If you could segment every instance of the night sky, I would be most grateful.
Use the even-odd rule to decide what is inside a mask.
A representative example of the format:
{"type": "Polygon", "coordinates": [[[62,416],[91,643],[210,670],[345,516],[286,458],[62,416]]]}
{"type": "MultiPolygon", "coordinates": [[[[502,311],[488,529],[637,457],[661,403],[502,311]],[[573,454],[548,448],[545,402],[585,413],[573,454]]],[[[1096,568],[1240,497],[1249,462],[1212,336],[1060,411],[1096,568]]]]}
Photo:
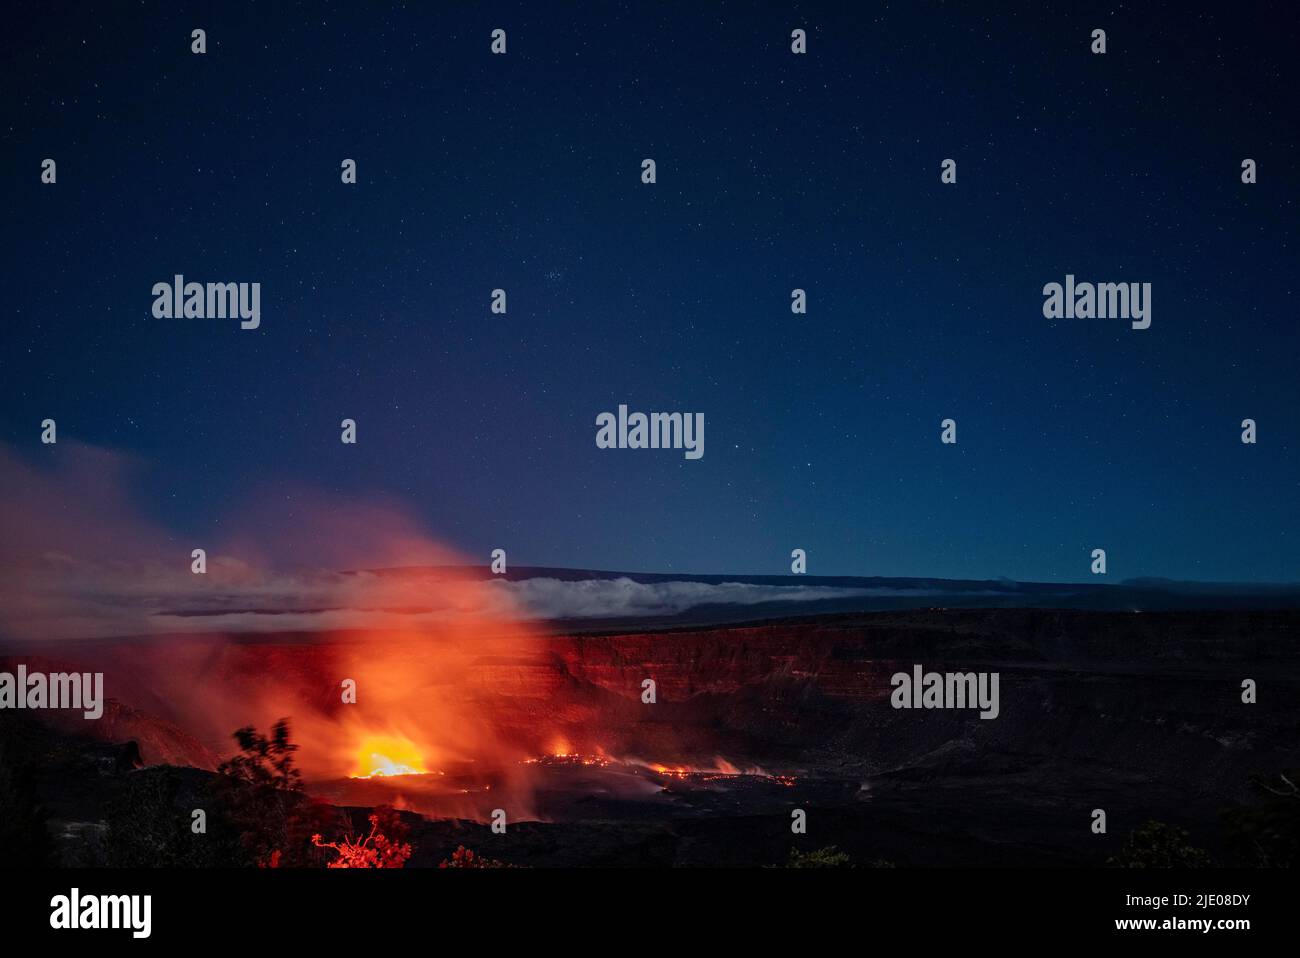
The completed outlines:
{"type": "Polygon", "coordinates": [[[1221,4],[1205,15],[1186,4],[985,4],[997,13],[929,3],[691,4],[296,4],[33,4],[5,10],[0,158],[5,237],[0,359],[0,442],[42,468],[75,442],[121,451],[142,462],[136,495],[157,522],[201,542],[229,515],[283,482],[350,500],[401,500],[431,534],[477,559],[502,546],[512,563],[637,571],[781,573],[801,546],[811,573],[1087,581],[1092,548],[1107,549],[1110,578],[1300,581],[1300,413],[1297,356],[1300,22],[1293,4],[1221,4]],[[1045,320],[1041,287],[1070,273],[1080,281],[1152,283],[1152,328],[1140,332],[1123,320],[1045,320]],[[597,449],[595,416],[622,403],[641,411],[703,412],[706,454],[597,449]],[[236,320],[154,319],[151,286],[178,273],[198,282],[261,282],[261,328],[243,331],[236,320]],[[40,445],[43,418],[58,420],[59,448],[40,445]],[[807,289],[808,315],[791,315],[790,290],[807,289]],[[940,420],[957,420],[958,444],[940,444],[940,420]],[[958,184],[940,184],[940,162],[957,159],[958,184]],[[790,31],[808,30],[808,54],[791,54],[790,31]],[[340,183],[342,159],[358,161],[358,185],[340,183]],[[339,442],[344,417],[358,421],[358,444],[339,442]],[[57,185],[39,182],[44,157],[58,161],[57,185]],[[1258,421],[1258,444],[1240,442],[1242,418],[1258,421]],[[1108,31],[1108,53],[1088,52],[1095,27],[1108,31]],[[488,311],[495,287],[508,292],[506,316],[488,311]],[[495,27],[508,31],[507,55],[488,50],[495,27]],[[207,30],[207,54],[189,52],[193,28],[207,30]],[[1245,157],[1258,161],[1258,184],[1240,182],[1245,157]],[[658,183],[640,183],[645,157],[656,159],[658,183]]]}

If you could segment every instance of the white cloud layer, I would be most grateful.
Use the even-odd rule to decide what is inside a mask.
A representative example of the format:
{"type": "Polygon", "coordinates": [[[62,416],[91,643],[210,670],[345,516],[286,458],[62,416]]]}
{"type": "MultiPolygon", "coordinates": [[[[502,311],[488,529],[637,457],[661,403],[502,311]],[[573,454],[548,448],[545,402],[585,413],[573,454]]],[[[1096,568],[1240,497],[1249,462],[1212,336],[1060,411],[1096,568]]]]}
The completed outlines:
{"type": "Polygon", "coordinates": [[[892,590],[793,585],[783,586],[737,582],[712,583],[693,581],[638,582],[626,577],[569,581],[546,577],[500,582],[500,586],[511,593],[519,606],[544,619],[649,617],[676,615],[704,605],[750,606],[773,601],[804,602],[825,599],[897,593],[892,590]]]}

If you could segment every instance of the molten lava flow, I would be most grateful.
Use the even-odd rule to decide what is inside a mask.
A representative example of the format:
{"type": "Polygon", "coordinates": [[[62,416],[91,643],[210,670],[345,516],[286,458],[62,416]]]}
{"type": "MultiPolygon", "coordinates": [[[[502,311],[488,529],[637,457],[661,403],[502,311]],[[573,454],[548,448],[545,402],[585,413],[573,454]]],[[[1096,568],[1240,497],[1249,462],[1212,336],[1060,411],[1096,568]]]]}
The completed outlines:
{"type": "Polygon", "coordinates": [[[349,777],[356,778],[367,778],[427,774],[420,752],[416,745],[407,738],[392,736],[370,736],[363,740],[357,751],[356,767],[349,777]]]}
{"type": "Polygon", "coordinates": [[[690,768],[683,766],[668,766],[658,763],[651,763],[648,767],[653,771],[662,775],[684,779],[690,776],[694,772],[690,768]]]}
{"type": "Polygon", "coordinates": [[[770,781],[783,786],[792,787],[797,783],[795,776],[787,774],[772,774],[757,766],[741,768],[718,756],[714,761],[713,766],[708,768],[684,765],[668,765],[656,762],[643,763],[634,759],[624,760],[631,764],[638,765],[662,777],[701,782],[723,782],[745,779],[770,781]]]}
{"type": "Polygon", "coordinates": [[[581,766],[607,768],[612,761],[603,755],[593,755],[564,751],[558,751],[537,758],[523,759],[524,764],[536,764],[553,767],[558,766],[581,766]]]}

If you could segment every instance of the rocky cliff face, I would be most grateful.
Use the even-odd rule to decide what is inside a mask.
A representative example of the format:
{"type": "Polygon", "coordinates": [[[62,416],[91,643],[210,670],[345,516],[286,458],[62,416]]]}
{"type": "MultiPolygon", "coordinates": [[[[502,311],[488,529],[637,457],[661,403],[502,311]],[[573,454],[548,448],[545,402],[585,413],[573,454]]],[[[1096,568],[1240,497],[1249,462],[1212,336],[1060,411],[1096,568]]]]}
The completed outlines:
{"type": "MultiPolygon", "coordinates": [[[[103,723],[70,723],[95,738],[138,741],[144,762],[212,766],[227,753],[232,728],[286,714],[338,717],[337,681],[354,663],[377,657],[399,663],[412,710],[434,701],[453,709],[437,731],[459,741],[471,724],[478,740],[507,746],[501,764],[560,751],[703,769],[756,767],[796,778],[791,789],[682,793],[671,801],[618,795],[597,772],[577,780],[561,770],[537,778],[530,787],[554,820],[624,819],[645,825],[676,817],[706,831],[718,816],[757,815],[763,823],[796,801],[818,812],[827,838],[906,861],[1092,861],[1111,838],[1096,839],[1088,829],[1092,808],[1106,808],[1117,837],[1149,818],[1185,824],[1209,846],[1221,809],[1249,799],[1248,776],[1297,766],[1300,722],[1300,612],[1127,613],[1038,610],[933,610],[847,615],[700,630],[538,637],[524,646],[484,641],[450,651],[433,638],[352,634],[279,636],[254,640],[181,639],[65,648],[57,659],[10,656],[0,670],[24,660],[30,669],[103,668],[110,696],[103,723]],[[891,676],[918,666],[937,672],[998,672],[998,718],[983,721],[973,709],[893,709],[891,676]],[[1242,681],[1257,683],[1257,704],[1242,703],[1242,681]],[[656,682],[656,703],[642,702],[643,680],[656,682]],[[567,787],[591,790],[588,798],[552,794],[567,787]]],[[[714,848],[703,833],[695,839],[725,861],[730,834],[719,824],[714,848]]],[[[303,742],[304,765],[324,741],[318,729],[303,742]]],[[[778,854],[779,829],[769,837],[778,854]]]]}
{"type": "Polygon", "coordinates": [[[813,765],[826,761],[869,771],[965,760],[991,767],[1036,756],[1101,762],[1150,774],[1160,767],[1169,780],[1196,786],[1242,784],[1247,766],[1284,763],[1300,740],[1300,615],[1289,613],[1102,613],[1026,610],[885,613],[692,632],[558,637],[549,641],[551,665],[518,666],[520,697],[586,707],[592,733],[614,737],[604,747],[634,749],[638,739],[678,739],[686,749],[739,748],[754,760],[813,765]],[[889,706],[890,676],[918,664],[935,671],[999,671],[1000,715],[989,722],[963,711],[898,711],[889,706]],[[659,706],[640,706],[642,679],[656,680],[659,706]],[[1257,705],[1241,703],[1241,681],[1250,678],[1261,687],[1257,705]]]}
{"type": "Polygon", "coordinates": [[[400,661],[403,672],[420,677],[428,695],[456,700],[529,752],[547,751],[551,739],[564,738],[575,749],[690,761],[720,755],[814,765],[823,758],[874,770],[913,763],[944,742],[960,738],[997,753],[1098,755],[1147,767],[1142,751],[1171,752],[1206,775],[1230,753],[1279,758],[1297,739],[1296,681],[1300,674],[1300,612],[1113,613],[1043,610],[933,610],[849,615],[700,630],[539,637],[530,644],[459,649],[455,675],[443,678],[446,650],[436,641],[401,637],[381,653],[384,635],[328,634],[220,641],[198,638],[65,647],[59,654],[0,658],[0,670],[25,662],[30,670],[100,669],[106,673],[106,718],[83,727],[96,737],[140,738],[146,761],[210,765],[230,725],[261,720],[252,712],[329,707],[351,659],[384,655],[400,661]],[[934,671],[1000,672],[1000,717],[986,722],[967,711],[897,711],[889,706],[890,677],[917,664],[934,671]],[[205,699],[248,703],[248,715],[218,716],[209,730],[192,727],[205,699]],[[1241,704],[1241,681],[1250,677],[1260,685],[1258,705],[1241,704]],[[656,705],[641,703],[645,679],[656,682],[656,705]],[[268,688],[282,693],[282,702],[265,703],[268,688]]]}

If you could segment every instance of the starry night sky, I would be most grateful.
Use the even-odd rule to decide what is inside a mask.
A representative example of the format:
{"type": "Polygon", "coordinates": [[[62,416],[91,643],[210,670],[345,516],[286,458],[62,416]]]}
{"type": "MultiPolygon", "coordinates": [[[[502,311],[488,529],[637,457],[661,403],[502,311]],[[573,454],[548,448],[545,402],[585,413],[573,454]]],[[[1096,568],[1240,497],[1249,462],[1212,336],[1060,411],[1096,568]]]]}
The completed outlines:
{"type": "Polygon", "coordinates": [[[1110,576],[1269,581],[1300,580],[1300,396],[1297,327],[1300,21],[1292,4],[1222,4],[1206,15],[1185,4],[991,4],[997,14],[932,3],[696,4],[331,4],[35,4],[7,9],[0,121],[5,246],[0,356],[0,441],[34,464],[59,453],[39,444],[40,420],[55,417],[61,438],[126,452],[144,463],[138,497],[162,525],[201,538],[269,482],[284,480],[346,498],[403,500],[434,535],[475,558],[504,546],[512,563],[665,572],[784,573],[792,547],[807,549],[810,573],[1086,581],[1091,548],[1108,550],[1110,576]],[[596,449],[595,416],[622,402],[635,410],[704,412],[705,456],[596,449]],[[190,280],[262,283],[261,329],[243,332],[235,320],[154,320],[151,287],[178,272],[190,280]],[[1042,286],[1071,272],[1081,281],[1152,282],[1152,328],[1138,332],[1121,320],[1044,320],[1042,286]],[[508,315],[488,312],[492,288],[508,290],[508,315]],[[58,160],[58,185],[39,183],[42,158],[58,160]],[[792,28],[808,29],[808,55],[790,53],[792,28]],[[808,315],[790,314],[792,288],[808,290],[808,315]],[[342,418],[357,419],[358,445],[339,443],[342,418]],[[508,30],[508,55],[489,54],[494,27],[508,30]],[[1108,30],[1108,53],[1088,52],[1093,27],[1108,30]],[[190,54],[192,28],[208,30],[207,55],[190,54]],[[1258,161],[1259,184],[1240,183],[1242,158],[1258,161]],[[938,441],[944,417],[958,421],[958,445],[938,441]],[[939,183],[943,158],[958,160],[957,185],[939,183]],[[342,159],[357,159],[359,184],[340,183],[342,159]],[[1259,422],[1258,445],[1239,442],[1245,417],[1259,422]],[[658,184],[639,182],[644,157],[657,160],[658,184]]]}

